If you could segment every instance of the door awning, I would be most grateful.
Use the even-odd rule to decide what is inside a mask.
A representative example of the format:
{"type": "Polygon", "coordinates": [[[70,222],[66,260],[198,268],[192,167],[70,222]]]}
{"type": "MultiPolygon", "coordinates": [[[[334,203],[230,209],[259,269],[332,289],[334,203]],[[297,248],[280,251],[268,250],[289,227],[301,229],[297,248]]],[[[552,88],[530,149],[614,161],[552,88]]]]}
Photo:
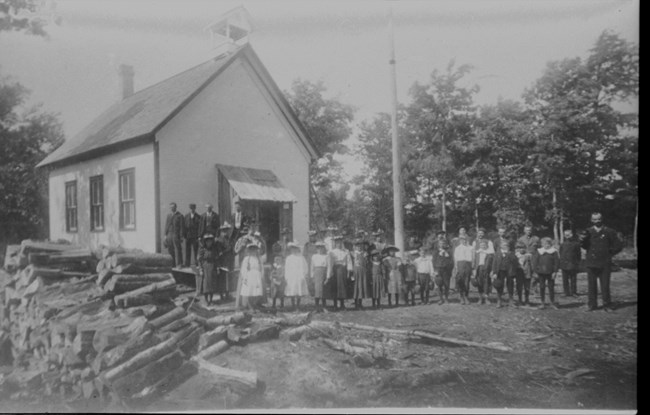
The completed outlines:
{"type": "Polygon", "coordinates": [[[283,186],[275,174],[269,170],[248,168],[218,164],[215,167],[221,172],[232,188],[241,200],[287,202],[296,202],[297,200],[290,190],[283,186]]]}

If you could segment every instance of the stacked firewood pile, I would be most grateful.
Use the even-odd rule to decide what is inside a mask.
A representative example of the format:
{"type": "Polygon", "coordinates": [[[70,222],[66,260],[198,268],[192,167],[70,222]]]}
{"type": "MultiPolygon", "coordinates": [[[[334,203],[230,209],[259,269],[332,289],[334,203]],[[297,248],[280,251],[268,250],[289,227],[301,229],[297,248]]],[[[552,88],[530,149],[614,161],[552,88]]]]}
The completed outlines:
{"type": "Polygon", "coordinates": [[[4,273],[0,271],[0,317],[2,321],[0,333],[0,364],[7,368],[0,375],[0,399],[48,399],[65,403],[73,409],[101,409],[112,403],[130,406],[150,403],[200,371],[207,372],[216,383],[243,397],[262,389],[255,372],[243,372],[217,366],[207,361],[232,346],[278,338],[282,328],[307,324],[310,317],[308,313],[252,320],[250,314],[229,309],[208,309],[186,297],[178,297],[169,256],[119,248],[104,248],[95,252],[73,245],[61,243],[25,241],[19,246],[10,246],[7,250],[4,273]]]}

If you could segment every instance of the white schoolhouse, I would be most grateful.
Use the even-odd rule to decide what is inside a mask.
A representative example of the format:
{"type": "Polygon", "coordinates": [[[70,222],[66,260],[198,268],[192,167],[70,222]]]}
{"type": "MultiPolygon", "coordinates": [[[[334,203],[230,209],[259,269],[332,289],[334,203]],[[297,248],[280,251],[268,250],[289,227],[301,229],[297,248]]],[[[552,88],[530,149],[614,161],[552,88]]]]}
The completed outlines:
{"type": "Polygon", "coordinates": [[[80,132],[43,160],[38,166],[49,170],[49,199],[50,239],[64,239],[94,248],[102,244],[160,252],[169,202],[176,202],[180,211],[186,214],[190,203],[196,203],[201,213],[205,203],[212,203],[223,221],[231,221],[234,200],[240,199],[245,213],[259,222],[261,232],[270,241],[277,240],[281,229],[287,227],[298,240],[306,240],[309,223],[309,166],[318,156],[318,152],[286,100],[250,45],[247,44],[138,92],[133,93],[133,69],[122,65],[123,99],[106,110],[80,132]]]}

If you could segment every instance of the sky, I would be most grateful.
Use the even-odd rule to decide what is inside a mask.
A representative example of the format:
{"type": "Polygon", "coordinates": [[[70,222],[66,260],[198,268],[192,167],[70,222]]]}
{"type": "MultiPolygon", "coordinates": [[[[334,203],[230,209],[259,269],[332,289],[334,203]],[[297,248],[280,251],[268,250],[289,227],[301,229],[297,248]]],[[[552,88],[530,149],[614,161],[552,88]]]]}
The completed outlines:
{"type": "MultiPolygon", "coordinates": [[[[426,82],[434,68],[443,72],[450,61],[475,66],[466,81],[481,88],[475,100],[478,104],[494,104],[499,99],[520,99],[522,92],[540,77],[547,62],[576,56],[585,57],[601,32],[608,29],[631,41],[639,42],[639,0],[430,0],[408,1],[362,0],[341,1],[309,0],[222,1],[214,0],[47,0],[47,5],[62,23],[47,25],[48,39],[11,33],[0,33],[0,74],[18,80],[31,91],[29,104],[41,103],[44,110],[60,114],[67,137],[73,135],[119,98],[118,66],[123,63],[134,65],[137,91],[214,57],[215,50],[205,27],[234,7],[243,5],[251,15],[254,31],[249,40],[281,90],[289,90],[293,80],[299,78],[324,82],[328,95],[356,108],[356,123],[372,117],[376,112],[390,112],[388,9],[393,9],[398,98],[401,103],[408,103],[408,91],[414,82],[426,82]]],[[[355,171],[354,160],[347,159],[348,170],[355,171]]]]}

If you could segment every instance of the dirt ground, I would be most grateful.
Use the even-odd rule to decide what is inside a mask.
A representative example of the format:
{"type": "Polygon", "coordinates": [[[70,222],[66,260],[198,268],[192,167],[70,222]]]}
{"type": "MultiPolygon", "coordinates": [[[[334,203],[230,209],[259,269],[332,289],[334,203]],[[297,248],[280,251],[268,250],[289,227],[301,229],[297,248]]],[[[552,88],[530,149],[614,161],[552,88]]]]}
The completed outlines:
{"type": "MultiPolygon", "coordinates": [[[[200,373],[145,410],[190,411],[194,410],[320,408],[470,408],[603,409],[632,410],[637,408],[637,270],[620,270],[612,275],[612,288],[615,310],[586,312],[586,273],[578,276],[578,298],[558,296],[559,310],[537,310],[539,299],[533,296],[533,307],[504,307],[476,304],[476,292],[469,293],[473,304],[462,306],[456,298],[448,305],[429,304],[395,308],[354,310],[314,314],[314,319],[345,322],[406,330],[420,329],[451,337],[485,343],[496,342],[512,348],[512,353],[472,347],[453,347],[439,343],[388,340],[378,333],[346,331],[346,335],[383,342],[390,352],[383,364],[365,368],[357,367],[349,355],[330,349],[318,339],[293,342],[275,340],[232,348],[211,360],[216,365],[256,372],[266,388],[255,395],[239,401],[236,395],[217,390],[200,373]]],[[[561,290],[561,281],[556,281],[556,291],[561,290]]],[[[309,302],[303,309],[314,308],[309,302]]]]}

